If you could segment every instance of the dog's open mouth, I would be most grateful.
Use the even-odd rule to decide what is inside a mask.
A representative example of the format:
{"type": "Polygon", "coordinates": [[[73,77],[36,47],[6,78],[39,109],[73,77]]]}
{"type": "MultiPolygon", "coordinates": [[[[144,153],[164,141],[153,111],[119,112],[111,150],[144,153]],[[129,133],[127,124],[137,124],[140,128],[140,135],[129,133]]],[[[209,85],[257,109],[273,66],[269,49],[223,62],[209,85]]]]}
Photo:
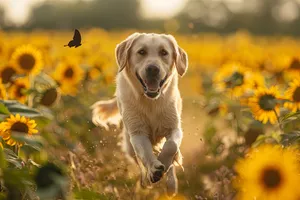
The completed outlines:
{"type": "Polygon", "coordinates": [[[142,86],[143,86],[144,92],[145,95],[150,98],[155,98],[159,96],[161,91],[161,89],[167,78],[167,74],[164,79],[160,81],[158,87],[152,88],[154,87],[149,87],[146,83],[139,75],[137,72],[136,75],[142,86]]]}

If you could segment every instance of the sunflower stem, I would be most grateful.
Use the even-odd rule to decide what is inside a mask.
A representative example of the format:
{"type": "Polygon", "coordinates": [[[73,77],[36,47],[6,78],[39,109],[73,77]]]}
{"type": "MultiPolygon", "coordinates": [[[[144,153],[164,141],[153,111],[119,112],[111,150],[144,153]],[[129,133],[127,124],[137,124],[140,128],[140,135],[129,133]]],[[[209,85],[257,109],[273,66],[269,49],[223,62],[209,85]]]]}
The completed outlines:
{"type": "MultiPolygon", "coordinates": [[[[34,99],[33,94],[29,94],[28,97],[28,107],[33,107],[33,101],[34,99]]],[[[30,73],[29,77],[30,85],[30,90],[34,85],[34,79],[32,75],[30,73]]]]}
{"type": "Polygon", "coordinates": [[[76,187],[80,189],[81,188],[79,183],[76,178],[76,176],[74,172],[74,171],[76,168],[75,164],[74,163],[74,157],[75,155],[71,152],[69,150],[69,155],[71,163],[70,162],[71,176],[75,182],[76,186],[76,187]]]}
{"type": "Polygon", "coordinates": [[[17,145],[16,144],[13,148],[14,153],[18,156],[19,156],[19,146],[17,145]]]}
{"type": "Polygon", "coordinates": [[[275,113],[278,124],[280,129],[283,134],[284,132],[281,122],[280,121],[280,120],[279,116],[275,109],[273,109],[274,113],[275,113]]]}
{"type": "Polygon", "coordinates": [[[239,130],[239,123],[237,114],[234,112],[235,124],[236,131],[237,137],[240,135],[239,130]]]}

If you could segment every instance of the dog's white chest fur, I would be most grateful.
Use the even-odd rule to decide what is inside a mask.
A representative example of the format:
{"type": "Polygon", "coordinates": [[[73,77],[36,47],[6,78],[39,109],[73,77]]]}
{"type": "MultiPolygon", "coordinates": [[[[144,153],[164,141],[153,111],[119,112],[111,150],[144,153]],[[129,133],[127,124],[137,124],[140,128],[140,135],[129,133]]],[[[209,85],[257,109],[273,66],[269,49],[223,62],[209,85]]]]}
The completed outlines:
{"type": "Polygon", "coordinates": [[[146,129],[150,139],[152,140],[153,144],[157,143],[163,137],[167,137],[172,129],[176,128],[179,124],[178,118],[179,114],[176,107],[175,102],[171,102],[165,99],[168,97],[163,96],[156,100],[151,100],[142,96],[138,99],[132,98],[130,100],[130,104],[127,102],[124,106],[121,99],[120,106],[122,111],[121,114],[123,119],[127,119],[128,114],[130,115],[130,119],[128,119],[131,123],[136,123],[141,125],[146,129]],[[131,114],[134,113],[134,115],[131,114]]]}
{"type": "Polygon", "coordinates": [[[160,141],[163,137],[168,137],[168,135],[170,135],[172,129],[177,128],[178,123],[179,125],[178,118],[178,114],[176,106],[174,103],[164,99],[168,97],[162,96],[161,99],[153,100],[149,100],[144,97],[143,101],[144,105],[142,110],[139,111],[143,113],[143,117],[146,123],[150,130],[150,134],[149,137],[151,140],[153,144],[155,144],[160,141]]]}

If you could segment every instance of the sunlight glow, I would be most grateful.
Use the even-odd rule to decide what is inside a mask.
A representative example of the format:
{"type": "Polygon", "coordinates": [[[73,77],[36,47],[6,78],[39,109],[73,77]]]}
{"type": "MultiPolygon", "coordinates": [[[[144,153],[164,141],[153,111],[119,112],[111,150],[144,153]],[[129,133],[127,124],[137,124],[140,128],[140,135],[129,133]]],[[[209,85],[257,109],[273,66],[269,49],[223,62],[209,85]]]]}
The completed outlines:
{"type": "Polygon", "coordinates": [[[188,0],[142,0],[141,3],[141,16],[145,18],[158,19],[164,18],[165,19],[174,17],[179,12],[182,10],[185,5],[187,1],[188,0]]]}
{"type": "Polygon", "coordinates": [[[9,1],[5,0],[0,0],[0,5],[4,7],[5,11],[5,19],[10,21],[17,25],[18,25],[22,24],[26,22],[30,14],[30,7],[35,4],[43,2],[45,0],[16,0],[18,1],[13,0],[9,1]]]}
{"type": "MultiPolygon", "coordinates": [[[[3,7],[5,11],[5,20],[17,25],[21,25],[25,23],[28,19],[30,15],[31,7],[37,4],[43,2],[47,0],[0,0],[0,6],[4,6],[3,7]]],[[[66,1],[75,1],[73,0],[63,0],[66,1]]],[[[93,1],[91,0],[83,0],[86,1],[93,1]]]]}

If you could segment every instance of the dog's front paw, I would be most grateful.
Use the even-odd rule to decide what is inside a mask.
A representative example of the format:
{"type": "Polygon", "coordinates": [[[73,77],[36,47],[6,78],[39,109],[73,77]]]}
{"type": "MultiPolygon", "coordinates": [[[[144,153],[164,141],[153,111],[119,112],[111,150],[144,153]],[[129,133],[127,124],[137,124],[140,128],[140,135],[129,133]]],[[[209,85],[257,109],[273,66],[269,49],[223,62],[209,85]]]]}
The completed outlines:
{"type": "Polygon", "coordinates": [[[149,176],[150,174],[150,179],[152,183],[156,183],[156,182],[160,181],[163,176],[165,171],[165,167],[161,162],[157,160],[155,163],[153,163],[150,169],[149,176]]]}

